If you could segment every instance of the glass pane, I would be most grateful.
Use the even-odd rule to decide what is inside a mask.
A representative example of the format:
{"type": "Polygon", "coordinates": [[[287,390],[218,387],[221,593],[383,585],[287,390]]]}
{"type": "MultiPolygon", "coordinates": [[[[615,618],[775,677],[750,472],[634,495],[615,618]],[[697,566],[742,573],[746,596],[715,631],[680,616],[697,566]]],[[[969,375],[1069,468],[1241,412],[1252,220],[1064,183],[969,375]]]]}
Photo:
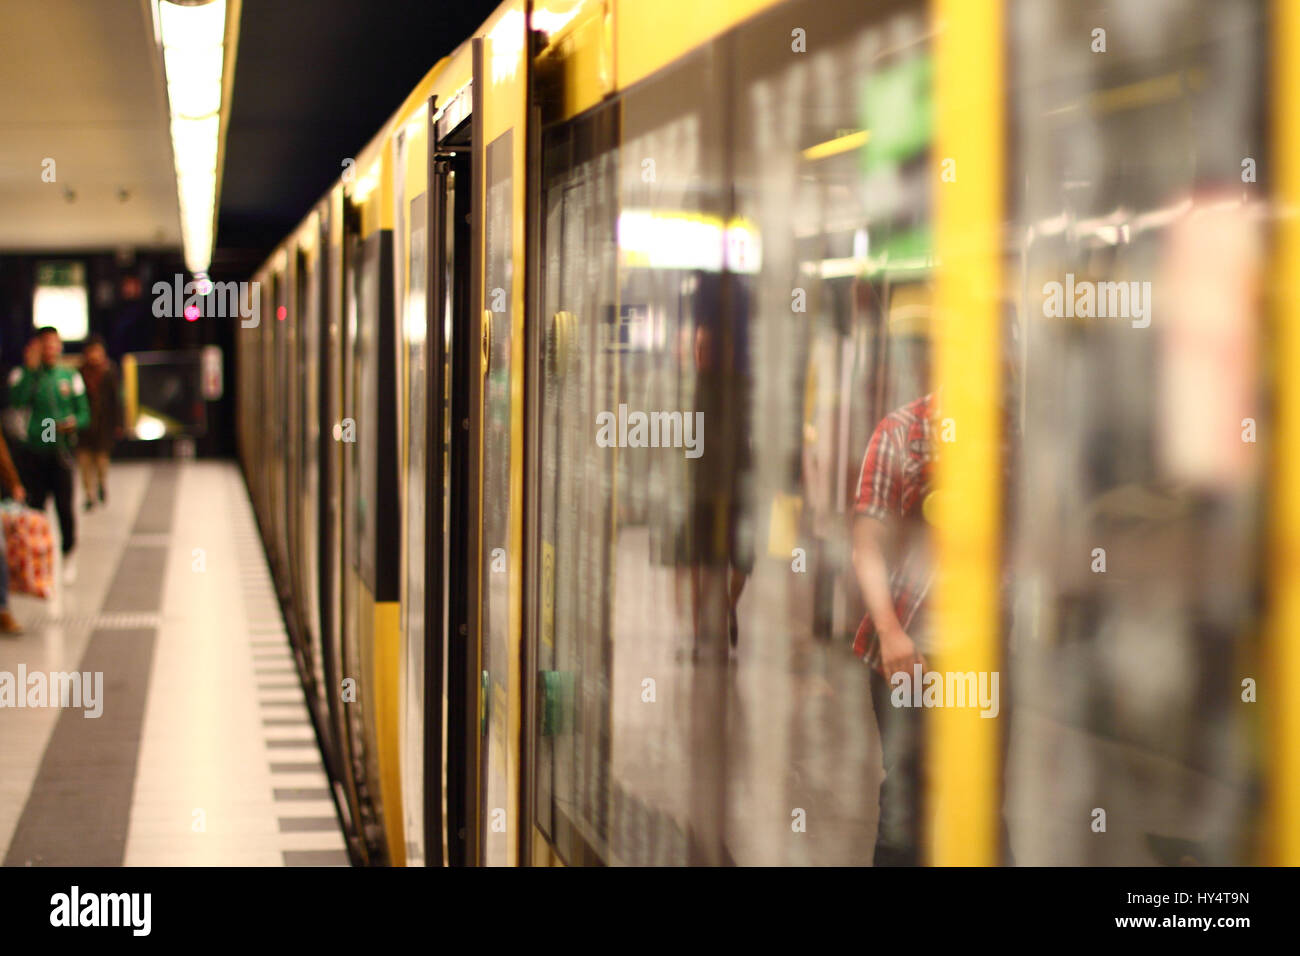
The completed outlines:
{"type": "Polygon", "coordinates": [[[540,733],[537,744],[538,823],[568,859],[578,859],[581,845],[601,846],[606,838],[607,784],[609,736],[609,637],[606,595],[600,585],[607,568],[606,538],[610,520],[611,459],[593,454],[589,416],[606,388],[609,366],[597,345],[595,317],[614,299],[613,197],[617,159],[611,152],[617,120],[612,108],[554,132],[543,144],[548,185],[544,202],[546,255],[542,318],[546,331],[542,418],[541,494],[542,602],[538,687],[540,733]]]}
{"type": "Polygon", "coordinates": [[[510,861],[511,836],[493,825],[493,814],[503,813],[510,802],[508,701],[509,693],[510,493],[512,392],[511,387],[513,232],[513,131],[507,131],[486,147],[485,247],[486,251],[484,323],[490,328],[488,366],[484,382],[482,508],[482,596],[484,745],[484,842],[486,863],[500,865],[510,861]]]}
{"type": "Polygon", "coordinates": [[[1268,170],[1265,143],[1266,4],[1204,0],[1074,5],[1024,0],[1012,4],[1011,220],[1008,297],[1020,328],[1007,335],[1008,408],[1021,423],[1008,474],[1009,659],[1017,706],[1008,783],[1008,811],[1017,862],[1039,865],[1249,863],[1253,760],[1259,744],[1240,684],[1255,651],[1261,521],[1264,402],[1260,389],[1261,283],[1268,170]]]}
{"type": "MultiPolygon", "coordinates": [[[[928,29],[920,3],[868,10],[860,4],[807,2],[759,18],[624,94],[618,102],[546,131],[543,144],[543,380],[537,772],[538,823],[566,859],[635,864],[735,863],[866,863],[872,859],[881,756],[872,705],[871,632],[852,556],[855,530],[874,520],[890,547],[880,591],[886,608],[913,582],[923,599],[927,562],[923,513],[929,469],[930,198],[928,29]],[[869,445],[882,432],[899,444],[898,483],[908,490],[870,511],[872,483],[860,481],[869,445]]],[[[915,792],[903,788],[896,800],[903,818],[914,818],[915,792]]],[[[923,609],[913,606],[906,621],[923,641],[923,609]]]]}
{"type": "Polygon", "coordinates": [[[376,232],[361,243],[357,295],[358,322],[356,328],[355,352],[357,389],[356,418],[356,453],[353,458],[354,466],[358,552],[357,570],[373,594],[375,590],[376,521],[379,443],[379,381],[380,255],[384,233],[376,232]]]}

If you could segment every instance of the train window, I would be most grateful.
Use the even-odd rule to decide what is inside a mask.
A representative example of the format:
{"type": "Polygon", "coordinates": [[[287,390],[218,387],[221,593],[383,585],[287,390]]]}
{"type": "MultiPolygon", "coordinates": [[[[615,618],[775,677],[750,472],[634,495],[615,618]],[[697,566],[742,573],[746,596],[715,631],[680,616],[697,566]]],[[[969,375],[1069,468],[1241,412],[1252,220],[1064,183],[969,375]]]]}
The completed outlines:
{"type": "Polygon", "coordinates": [[[299,304],[299,404],[302,433],[301,473],[299,481],[302,497],[300,508],[303,530],[299,546],[300,562],[299,574],[306,628],[311,639],[311,671],[317,695],[324,694],[323,651],[320,616],[319,567],[319,546],[321,531],[319,519],[320,483],[320,423],[318,412],[322,373],[319,364],[321,328],[321,260],[318,253],[299,257],[296,274],[299,278],[296,300],[299,304]]]}
{"type": "Polygon", "coordinates": [[[376,232],[360,243],[356,299],[357,319],[355,349],[357,450],[353,458],[355,485],[358,556],[357,568],[363,581],[373,589],[375,585],[376,523],[380,444],[379,399],[379,351],[381,244],[385,238],[381,232],[376,232]]]}
{"type": "Polygon", "coordinates": [[[1035,865],[1241,863],[1251,860],[1252,756],[1259,748],[1241,685],[1256,654],[1266,404],[1260,391],[1261,289],[1267,181],[1265,118],[1267,4],[1261,2],[1097,3],[1084,8],[1035,0],[1010,4],[1008,299],[1021,327],[1007,349],[1008,405],[1022,421],[1008,475],[1006,628],[1017,711],[1010,742],[1007,813],[1016,861],[1035,865]]]}
{"type": "MultiPolygon", "coordinates": [[[[395,136],[393,153],[394,219],[394,280],[396,311],[398,318],[396,403],[399,456],[402,531],[400,536],[402,581],[400,593],[402,661],[398,735],[403,767],[420,768],[424,742],[425,672],[425,551],[426,491],[424,477],[427,464],[427,364],[425,354],[426,306],[425,302],[427,193],[417,187],[423,176],[410,176],[413,155],[424,157],[413,148],[413,120],[395,136]],[[411,179],[415,179],[417,195],[411,195],[411,179]]],[[[419,770],[401,775],[406,865],[425,865],[424,776],[419,770]]],[[[417,120],[427,119],[422,111],[417,120]]]]}
{"type": "Polygon", "coordinates": [[[543,307],[547,338],[541,419],[541,478],[542,620],[538,652],[540,708],[536,758],[538,824],[570,862],[585,857],[584,848],[599,854],[597,834],[605,829],[609,728],[607,601],[599,583],[608,564],[606,549],[612,469],[610,458],[594,454],[587,411],[603,398],[610,364],[597,353],[594,323],[588,320],[616,297],[613,241],[615,116],[611,107],[549,133],[544,144],[546,189],[543,205],[545,239],[543,307]]]}
{"type": "Polygon", "coordinates": [[[870,651],[861,585],[852,560],[855,523],[880,483],[860,482],[875,435],[896,442],[909,498],[888,545],[896,564],[924,564],[923,484],[930,417],[930,62],[923,4],[865,6],[848,1],[784,3],[623,94],[616,102],[547,130],[543,138],[541,315],[545,336],[541,421],[540,588],[536,757],[537,823],[566,860],[630,864],[853,864],[872,860],[881,759],[872,707],[870,651]]]}

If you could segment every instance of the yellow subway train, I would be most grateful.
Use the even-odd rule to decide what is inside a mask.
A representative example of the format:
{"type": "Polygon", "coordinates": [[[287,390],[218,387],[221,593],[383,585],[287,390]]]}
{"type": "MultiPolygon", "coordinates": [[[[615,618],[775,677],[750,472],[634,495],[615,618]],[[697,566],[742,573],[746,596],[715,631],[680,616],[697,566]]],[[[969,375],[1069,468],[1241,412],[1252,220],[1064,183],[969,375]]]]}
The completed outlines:
{"type": "Polygon", "coordinates": [[[1300,224],[1300,4],[1266,0],[1065,3],[1035,0],[509,0],[426,76],[260,269],[261,321],[236,331],[239,452],[354,860],[369,865],[723,865],[1300,863],[1300,456],[1300,224]]]}

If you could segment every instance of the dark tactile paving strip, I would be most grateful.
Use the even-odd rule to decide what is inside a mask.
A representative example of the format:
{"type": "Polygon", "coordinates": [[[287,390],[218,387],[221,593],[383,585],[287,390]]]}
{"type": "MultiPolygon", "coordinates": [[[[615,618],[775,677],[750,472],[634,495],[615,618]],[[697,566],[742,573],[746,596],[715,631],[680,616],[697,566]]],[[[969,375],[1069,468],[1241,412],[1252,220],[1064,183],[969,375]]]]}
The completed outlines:
{"type": "Polygon", "coordinates": [[[346,850],[307,850],[305,851],[283,851],[284,865],[288,867],[334,866],[349,866],[350,862],[346,850]]]}
{"type": "Polygon", "coordinates": [[[323,768],[319,761],[303,761],[301,762],[272,762],[270,766],[272,773],[305,773],[316,772],[323,773],[323,768]]]}
{"type": "Polygon", "coordinates": [[[268,749],[316,749],[316,741],[313,739],[267,739],[266,742],[268,749]]]}
{"type": "Polygon", "coordinates": [[[279,817],[279,831],[283,833],[296,832],[329,832],[337,830],[339,826],[337,819],[331,815],[327,817],[279,817]]]}
{"type": "Polygon", "coordinates": [[[103,672],[102,713],[98,718],[86,717],[82,708],[65,708],[59,715],[4,862],[7,866],[119,866],[123,865],[156,632],[152,629],[93,631],[78,669],[83,673],[103,672]]]}
{"type": "Polygon", "coordinates": [[[275,788],[273,792],[275,801],[284,801],[331,800],[332,794],[328,788],[297,787],[293,788],[275,788]]]}
{"type": "Polygon", "coordinates": [[[145,546],[129,545],[124,550],[104,603],[102,611],[110,613],[135,612],[157,612],[161,610],[163,583],[168,549],[164,546],[145,546]]]}
{"type": "Polygon", "coordinates": [[[132,530],[132,535],[157,534],[169,534],[171,529],[180,473],[180,467],[171,463],[160,463],[154,465],[151,471],[149,484],[132,530]]]}

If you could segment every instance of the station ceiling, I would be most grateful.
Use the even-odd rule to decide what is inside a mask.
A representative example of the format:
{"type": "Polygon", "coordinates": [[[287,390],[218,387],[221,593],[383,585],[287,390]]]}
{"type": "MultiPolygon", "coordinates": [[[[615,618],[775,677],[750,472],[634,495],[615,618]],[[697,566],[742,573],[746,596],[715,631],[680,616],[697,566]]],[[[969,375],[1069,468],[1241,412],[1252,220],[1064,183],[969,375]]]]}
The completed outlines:
{"type": "Polygon", "coordinates": [[[311,206],[341,174],[343,160],[355,156],[441,56],[451,51],[487,18],[500,0],[244,0],[217,234],[218,256],[267,251],[305,217],[311,206]]]}
{"type": "MultiPolygon", "coordinates": [[[[165,83],[154,43],[150,0],[0,0],[3,52],[0,69],[0,252],[137,248],[180,248],[180,229],[168,129],[165,83]],[[47,158],[54,160],[53,181],[43,181],[47,158]]],[[[303,217],[341,172],[342,164],[367,142],[433,64],[467,37],[495,8],[497,0],[243,0],[213,266],[214,275],[256,262],[303,217]]]]}
{"type": "Polygon", "coordinates": [[[155,54],[151,14],[144,0],[0,0],[0,251],[74,250],[121,247],[180,247],[180,231],[162,67],[155,54]]]}

